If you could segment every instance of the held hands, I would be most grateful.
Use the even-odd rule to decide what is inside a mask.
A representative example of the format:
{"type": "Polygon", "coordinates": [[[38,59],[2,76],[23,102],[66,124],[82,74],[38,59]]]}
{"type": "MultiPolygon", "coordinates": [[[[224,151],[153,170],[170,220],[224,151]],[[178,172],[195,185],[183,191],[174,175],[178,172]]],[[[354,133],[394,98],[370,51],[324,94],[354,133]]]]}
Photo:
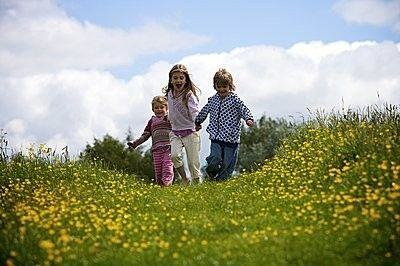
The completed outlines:
{"type": "Polygon", "coordinates": [[[254,121],[250,119],[248,120],[246,120],[246,122],[247,126],[252,127],[254,126],[254,121]]]}
{"type": "Polygon", "coordinates": [[[135,141],[131,141],[133,142],[127,142],[127,145],[130,147],[128,148],[134,149],[138,146],[135,141]]]}

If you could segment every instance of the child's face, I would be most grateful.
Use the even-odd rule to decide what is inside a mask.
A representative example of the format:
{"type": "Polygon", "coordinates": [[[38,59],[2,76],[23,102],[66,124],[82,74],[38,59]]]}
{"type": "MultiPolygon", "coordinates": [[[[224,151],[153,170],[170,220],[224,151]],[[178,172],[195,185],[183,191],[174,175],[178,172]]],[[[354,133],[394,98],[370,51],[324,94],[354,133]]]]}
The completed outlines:
{"type": "Polygon", "coordinates": [[[167,112],[167,107],[163,104],[156,102],[153,106],[153,111],[156,117],[160,118],[165,116],[167,112]]]}
{"type": "Polygon", "coordinates": [[[174,91],[180,93],[178,92],[182,92],[186,83],[186,77],[184,73],[180,72],[173,72],[171,78],[171,82],[174,88],[174,91]]]}
{"type": "Polygon", "coordinates": [[[231,89],[229,85],[228,84],[220,85],[222,84],[217,84],[216,87],[217,93],[222,97],[224,97],[228,95],[231,89]]]}

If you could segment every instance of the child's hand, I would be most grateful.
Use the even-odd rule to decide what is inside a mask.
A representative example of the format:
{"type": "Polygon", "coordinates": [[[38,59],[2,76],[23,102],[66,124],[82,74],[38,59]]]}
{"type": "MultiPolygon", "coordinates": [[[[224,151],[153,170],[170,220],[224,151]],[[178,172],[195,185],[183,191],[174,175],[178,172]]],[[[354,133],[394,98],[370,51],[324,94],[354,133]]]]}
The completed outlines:
{"type": "Polygon", "coordinates": [[[129,148],[134,149],[138,146],[137,145],[135,142],[127,142],[127,146],[128,144],[129,148]]]}
{"type": "Polygon", "coordinates": [[[195,125],[195,130],[198,131],[203,127],[200,125],[195,125]]]}
{"type": "Polygon", "coordinates": [[[252,127],[254,126],[254,121],[250,119],[246,121],[247,126],[252,127]]]}

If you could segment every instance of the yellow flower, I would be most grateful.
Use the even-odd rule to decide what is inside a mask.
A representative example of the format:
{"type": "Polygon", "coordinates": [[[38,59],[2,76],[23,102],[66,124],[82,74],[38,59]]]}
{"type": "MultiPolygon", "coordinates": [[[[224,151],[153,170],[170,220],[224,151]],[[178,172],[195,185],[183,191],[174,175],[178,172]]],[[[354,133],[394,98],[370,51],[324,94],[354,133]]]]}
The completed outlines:
{"type": "Polygon", "coordinates": [[[67,234],[62,234],[59,238],[60,241],[66,244],[66,243],[70,242],[71,239],[69,235],[67,234]]]}
{"type": "Polygon", "coordinates": [[[11,252],[10,250],[10,255],[11,257],[15,257],[19,254],[15,251],[13,250],[11,252]]]}
{"type": "Polygon", "coordinates": [[[40,240],[39,247],[46,250],[50,250],[54,248],[56,246],[49,240],[42,240],[41,242],[40,240]]]}
{"type": "Polygon", "coordinates": [[[347,166],[346,164],[342,169],[342,171],[347,171],[351,169],[351,167],[347,166]]]}
{"type": "Polygon", "coordinates": [[[21,226],[20,228],[19,226],[19,232],[22,237],[26,234],[26,227],[21,226]]]}
{"type": "Polygon", "coordinates": [[[15,265],[13,259],[9,258],[9,260],[8,258],[5,265],[7,266],[11,266],[15,265]]]}

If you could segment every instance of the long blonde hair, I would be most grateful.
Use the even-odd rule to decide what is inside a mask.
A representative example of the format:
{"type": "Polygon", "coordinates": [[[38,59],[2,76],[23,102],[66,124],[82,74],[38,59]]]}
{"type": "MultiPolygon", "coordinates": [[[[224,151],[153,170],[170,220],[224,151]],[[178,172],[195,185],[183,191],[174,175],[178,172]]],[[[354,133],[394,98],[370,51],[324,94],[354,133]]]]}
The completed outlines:
{"type": "Polygon", "coordinates": [[[185,107],[189,110],[188,105],[188,93],[191,92],[197,99],[198,101],[198,93],[200,93],[200,89],[191,81],[189,74],[186,67],[182,64],[177,64],[173,66],[169,72],[169,78],[168,85],[162,89],[164,94],[165,92],[165,96],[168,97],[168,93],[173,90],[173,85],[171,81],[172,75],[175,72],[180,72],[184,74],[186,79],[186,82],[184,87],[182,101],[185,107]]]}

